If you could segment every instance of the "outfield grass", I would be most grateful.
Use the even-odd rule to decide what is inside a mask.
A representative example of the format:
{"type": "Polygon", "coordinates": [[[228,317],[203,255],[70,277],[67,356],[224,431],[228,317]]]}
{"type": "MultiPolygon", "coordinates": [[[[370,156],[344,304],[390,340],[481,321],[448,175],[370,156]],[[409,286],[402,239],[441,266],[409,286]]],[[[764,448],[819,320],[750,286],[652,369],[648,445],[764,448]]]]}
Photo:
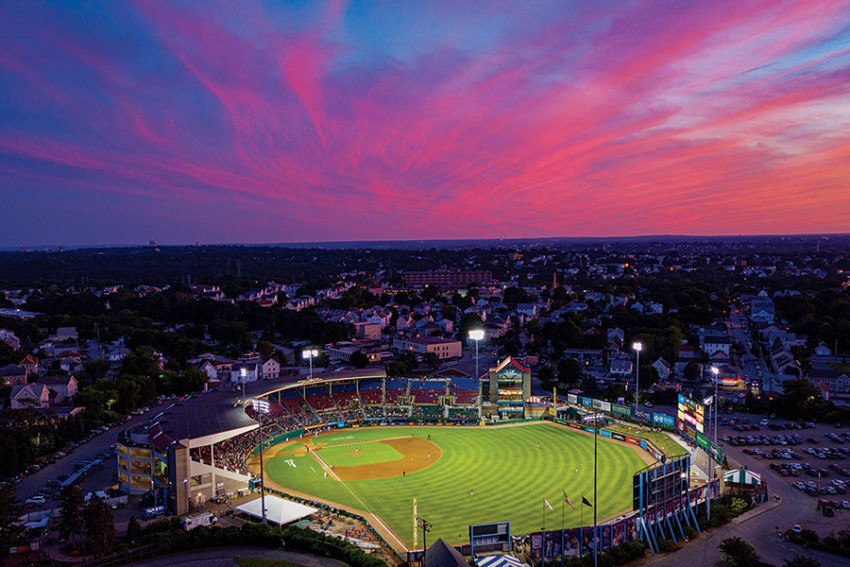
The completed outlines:
{"type": "MultiPolygon", "coordinates": [[[[581,496],[593,501],[593,437],[569,429],[540,423],[515,427],[461,428],[443,427],[404,427],[351,429],[321,436],[316,440],[328,446],[317,453],[324,459],[337,446],[358,442],[364,453],[373,441],[406,435],[428,438],[442,449],[442,457],[429,467],[403,476],[381,479],[340,482],[328,477],[312,457],[301,453],[285,454],[268,459],[265,469],[270,478],[283,487],[375,513],[410,547],[413,542],[413,498],[417,499],[418,515],[429,520],[433,526],[429,539],[444,538],[449,544],[468,540],[468,524],[510,520],[515,534],[537,531],[544,525],[544,497],[553,505],[555,511],[546,511],[546,526],[560,529],[563,489],[567,492],[576,508],[566,507],[565,527],[580,526],[581,496]]],[[[630,508],[632,500],[632,475],[646,465],[631,447],[598,439],[598,469],[599,519],[614,516],[630,508]]],[[[287,452],[300,447],[302,442],[296,440],[276,446],[271,452],[287,452]]],[[[592,508],[584,507],[584,524],[592,521],[592,508]]],[[[351,447],[338,447],[337,454],[346,456],[351,447]]]]}
{"type": "Polygon", "coordinates": [[[604,428],[614,431],[629,435],[635,437],[642,437],[653,443],[669,456],[673,457],[685,455],[687,451],[683,446],[671,438],[670,436],[663,432],[650,431],[645,429],[620,423],[607,425],[604,428]]]}

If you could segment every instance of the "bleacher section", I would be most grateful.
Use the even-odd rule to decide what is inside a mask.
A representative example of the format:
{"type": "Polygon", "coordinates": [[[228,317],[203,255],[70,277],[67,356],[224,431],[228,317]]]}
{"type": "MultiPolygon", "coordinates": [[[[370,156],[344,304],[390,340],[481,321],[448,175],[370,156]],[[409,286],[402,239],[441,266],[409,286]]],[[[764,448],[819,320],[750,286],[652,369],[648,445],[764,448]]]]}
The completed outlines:
{"type": "Polygon", "coordinates": [[[449,388],[450,395],[454,396],[457,404],[462,405],[478,404],[479,386],[479,381],[474,378],[463,378],[459,377],[450,379],[449,388]]]}
{"type": "Polygon", "coordinates": [[[427,380],[410,380],[410,395],[413,396],[413,402],[416,404],[438,404],[440,396],[446,395],[446,380],[433,381],[427,380]]]}
{"type": "Polygon", "coordinates": [[[361,403],[362,406],[375,405],[383,405],[382,380],[368,379],[366,380],[361,380],[358,385],[361,403]]]}
{"type": "Polygon", "coordinates": [[[407,396],[408,380],[404,378],[386,378],[386,404],[392,404],[396,403],[399,396],[407,396]]]}
{"type": "Polygon", "coordinates": [[[307,402],[312,409],[317,412],[335,408],[335,404],[333,399],[329,394],[327,386],[319,386],[321,387],[306,388],[304,392],[304,396],[307,402]]]}

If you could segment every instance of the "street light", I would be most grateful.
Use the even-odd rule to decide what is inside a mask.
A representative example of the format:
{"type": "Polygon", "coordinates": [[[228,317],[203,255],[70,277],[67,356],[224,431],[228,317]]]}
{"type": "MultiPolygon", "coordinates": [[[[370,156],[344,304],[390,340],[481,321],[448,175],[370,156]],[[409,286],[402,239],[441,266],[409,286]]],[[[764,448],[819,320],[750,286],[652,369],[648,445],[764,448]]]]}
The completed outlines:
{"type": "Polygon", "coordinates": [[[240,373],[242,390],[242,398],[244,401],[245,395],[245,383],[247,379],[247,369],[244,364],[243,364],[240,369],[240,373]]]}
{"type": "Polygon", "coordinates": [[[427,543],[426,534],[432,529],[432,524],[423,518],[417,516],[416,521],[418,525],[422,530],[423,534],[423,551],[422,563],[423,567],[427,567],[426,561],[427,561],[426,555],[427,553],[427,543]]]}
{"type": "Polygon", "coordinates": [[[480,329],[474,329],[470,330],[468,334],[469,338],[475,341],[475,359],[476,379],[480,379],[479,370],[479,360],[478,353],[479,343],[484,337],[484,331],[480,329]]]}
{"type": "Polygon", "coordinates": [[[306,349],[302,351],[302,358],[308,360],[310,369],[309,374],[309,378],[311,379],[313,378],[312,363],[312,359],[319,355],[319,351],[316,349],[306,349]]]}
{"type": "Polygon", "coordinates": [[[263,416],[269,413],[269,401],[260,399],[252,399],[252,407],[258,416],[259,426],[260,458],[260,475],[261,497],[262,519],[263,524],[267,524],[266,514],[264,480],[263,437],[263,416]]]}
{"type": "Polygon", "coordinates": [[[642,350],[643,346],[641,342],[635,342],[631,345],[636,354],[636,360],[635,375],[636,379],[635,396],[635,419],[639,418],[637,414],[639,410],[639,363],[640,353],[642,350]]]}
{"type": "MultiPolygon", "coordinates": [[[[717,426],[718,400],[718,387],[717,389],[719,369],[715,366],[711,366],[711,371],[713,375],[714,387],[714,394],[710,411],[713,409],[715,417],[713,425],[711,422],[711,413],[709,413],[709,422],[712,427],[713,432],[712,434],[715,447],[717,442],[716,431],[717,426]]],[[[715,474],[713,451],[713,447],[709,444],[708,450],[709,462],[707,491],[706,492],[706,506],[707,518],[710,519],[711,515],[711,494],[712,484],[715,474]]]]}

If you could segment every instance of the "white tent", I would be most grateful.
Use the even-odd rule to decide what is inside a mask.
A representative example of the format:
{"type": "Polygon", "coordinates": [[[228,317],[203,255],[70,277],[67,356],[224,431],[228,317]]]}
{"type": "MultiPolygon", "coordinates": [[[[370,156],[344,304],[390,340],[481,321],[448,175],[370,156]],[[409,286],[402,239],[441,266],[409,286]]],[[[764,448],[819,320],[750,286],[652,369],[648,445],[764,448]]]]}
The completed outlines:
{"type": "Polygon", "coordinates": [[[757,485],[761,484],[761,476],[758,474],[746,469],[734,469],[724,474],[724,481],[728,483],[746,485],[757,485]]]}
{"type": "MultiPolygon", "coordinates": [[[[297,521],[310,515],[318,511],[311,507],[270,495],[266,495],[265,499],[266,513],[267,521],[274,524],[283,525],[297,521]]],[[[261,497],[237,507],[236,510],[258,519],[262,519],[261,497]]]]}

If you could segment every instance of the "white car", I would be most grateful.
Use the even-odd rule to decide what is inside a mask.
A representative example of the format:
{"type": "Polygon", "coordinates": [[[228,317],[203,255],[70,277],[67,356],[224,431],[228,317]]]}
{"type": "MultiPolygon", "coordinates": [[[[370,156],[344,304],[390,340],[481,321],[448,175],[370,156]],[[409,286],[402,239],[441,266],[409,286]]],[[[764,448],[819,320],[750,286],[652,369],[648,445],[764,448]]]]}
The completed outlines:
{"type": "Polygon", "coordinates": [[[841,507],[844,509],[850,509],[850,501],[844,500],[841,503],[841,507]]]}
{"type": "Polygon", "coordinates": [[[26,506],[40,506],[46,503],[46,498],[42,495],[36,495],[26,500],[26,506]]]}

